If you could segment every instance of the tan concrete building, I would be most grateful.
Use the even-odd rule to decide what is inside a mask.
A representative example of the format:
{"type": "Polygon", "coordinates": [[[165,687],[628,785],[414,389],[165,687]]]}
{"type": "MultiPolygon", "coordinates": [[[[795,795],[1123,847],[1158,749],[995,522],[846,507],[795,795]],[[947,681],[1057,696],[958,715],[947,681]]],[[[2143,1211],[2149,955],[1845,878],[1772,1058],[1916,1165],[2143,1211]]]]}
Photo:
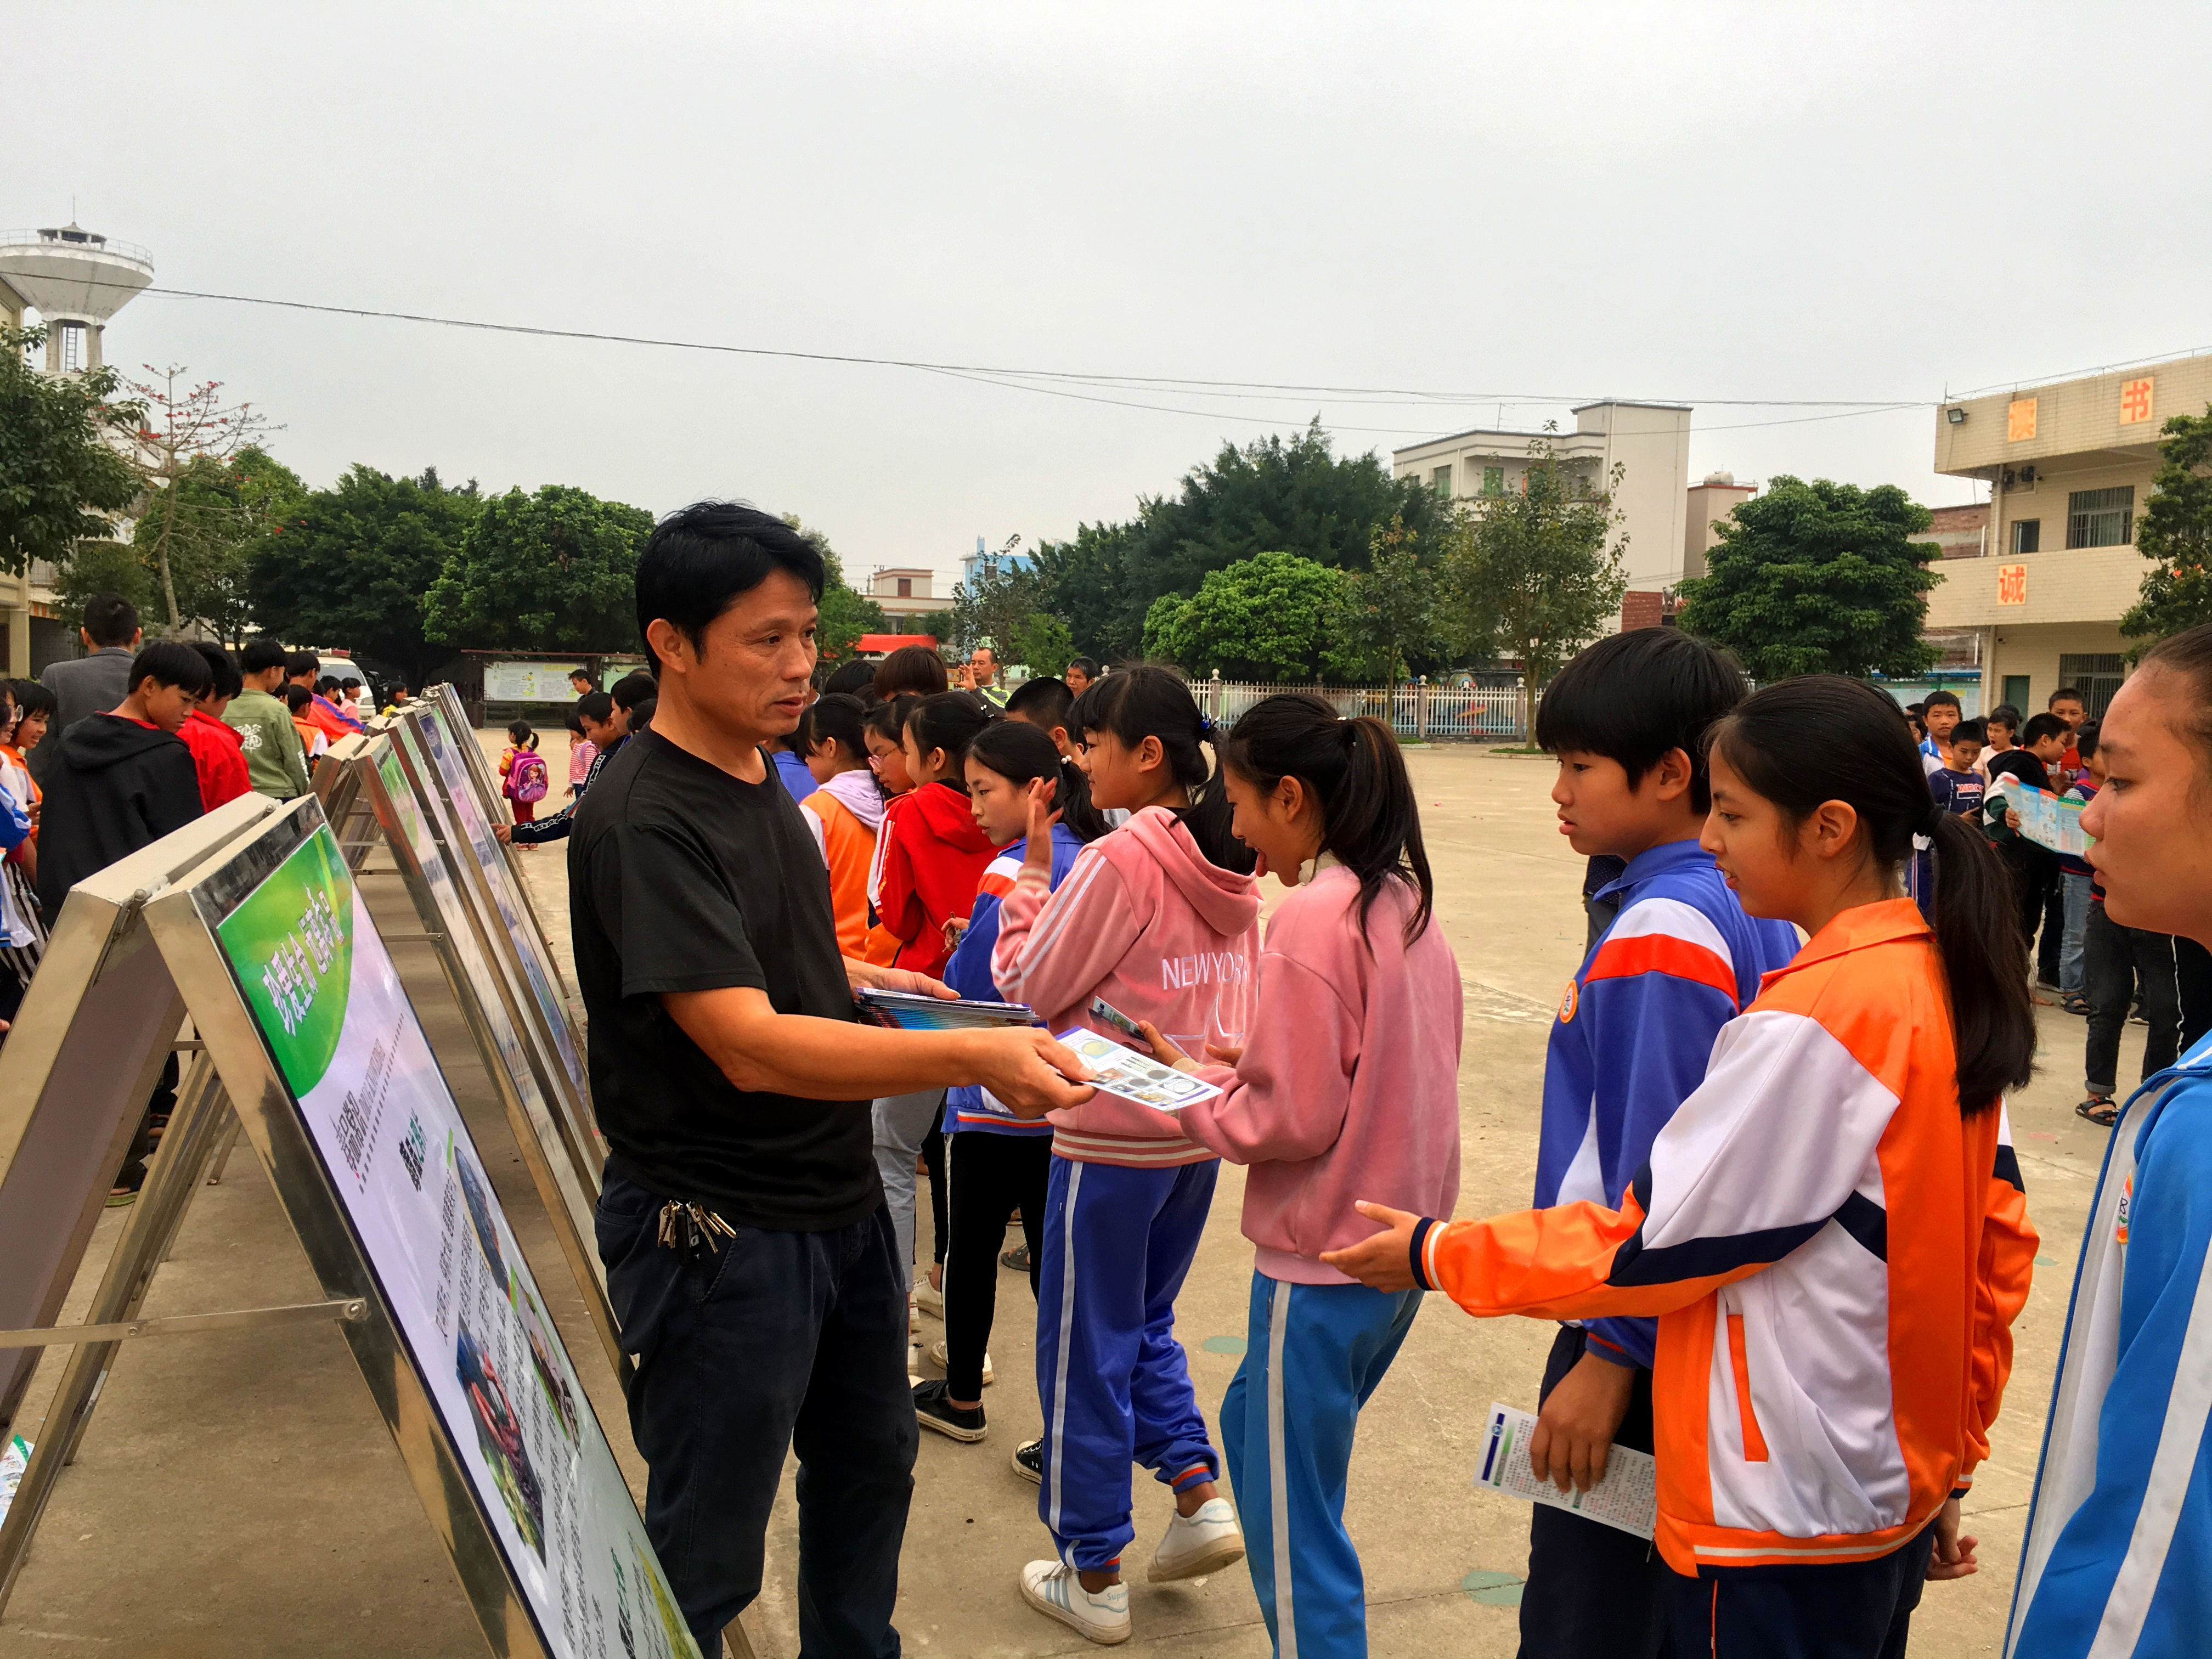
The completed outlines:
{"type": "Polygon", "coordinates": [[[2118,619],[2135,603],[2149,566],[2135,548],[2135,532],[2158,464],[2159,428],[2174,413],[2203,414],[2212,403],[2212,353],[1948,404],[1936,414],[1935,471],[1990,483],[1992,493],[1978,556],[1945,558],[1942,584],[1929,594],[1929,633],[1972,630],[1978,635],[1986,707],[2004,701],[2036,713],[2061,684],[2080,688],[2093,714],[2100,712],[2126,672],[2118,619]]]}
{"type": "Polygon", "coordinates": [[[947,608],[951,599],[933,595],[935,573],[927,568],[878,567],[870,575],[866,593],[879,605],[891,622],[947,608]]]}
{"type": "Polygon", "coordinates": [[[1756,483],[1738,483],[1730,471],[1710,472],[1700,483],[1687,487],[1682,563],[1677,580],[1703,576],[1708,574],[1706,555],[1722,538],[1714,526],[1729,518],[1737,505],[1758,494],[1756,483]]]}
{"type": "MultiPolygon", "coordinates": [[[[1595,489],[1605,488],[1616,464],[1625,470],[1613,499],[1626,542],[1623,562],[1631,589],[1659,591],[1680,580],[1685,548],[1688,451],[1692,410],[1688,406],[1607,401],[1576,408],[1576,429],[1551,435],[1555,450],[1571,472],[1595,489]]],[[[1497,429],[1462,432],[1393,452],[1393,476],[1418,477],[1449,498],[1480,498],[1519,489],[1528,470],[1529,445],[1544,434],[1524,430],[1497,429]]]]}

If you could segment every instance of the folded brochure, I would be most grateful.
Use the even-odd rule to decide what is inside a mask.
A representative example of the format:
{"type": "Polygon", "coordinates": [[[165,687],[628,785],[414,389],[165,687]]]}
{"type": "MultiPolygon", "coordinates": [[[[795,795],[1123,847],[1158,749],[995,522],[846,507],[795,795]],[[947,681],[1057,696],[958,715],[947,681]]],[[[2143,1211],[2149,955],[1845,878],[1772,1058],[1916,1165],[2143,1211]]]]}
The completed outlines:
{"type": "Polygon", "coordinates": [[[1192,1074],[1161,1064],[1127,1048],[1114,1039],[1087,1029],[1078,1028],[1059,1034],[1059,1040],[1073,1050],[1085,1066],[1093,1074],[1093,1085],[1100,1091],[1168,1113],[1176,1112],[1190,1103],[1221,1094],[1220,1090],[1192,1074]]]}
{"type": "Polygon", "coordinates": [[[1656,1462],[1652,1455],[1613,1443],[1608,1450],[1605,1475],[1585,1493],[1571,1487],[1563,1494],[1553,1481],[1538,1480],[1531,1468],[1528,1448],[1538,1420],[1534,1414],[1494,1401],[1474,1486],[1510,1496],[1565,1510],[1643,1538],[1652,1539],[1656,1526],[1656,1462]]]}
{"type": "Polygon", "coordinates": [[[1038,1025],[1043,1023],[1032,1009],[1024,1005],[982,1000],[945,999],[921,994],[870,988],[857,991],[854,1000],[862,1018],[878,1024],[908,1030],[942,1030],[1038,1025]]]}

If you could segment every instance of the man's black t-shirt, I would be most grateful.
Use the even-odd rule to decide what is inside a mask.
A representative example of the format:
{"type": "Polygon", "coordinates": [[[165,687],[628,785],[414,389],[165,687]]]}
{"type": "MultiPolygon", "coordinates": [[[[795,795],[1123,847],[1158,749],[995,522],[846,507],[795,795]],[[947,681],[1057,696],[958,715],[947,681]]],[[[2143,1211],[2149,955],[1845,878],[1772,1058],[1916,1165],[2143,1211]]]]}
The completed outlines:
{"type": "Polygon", "coordinates": [[[576,810],[568,854],[573,942],[580,984],[590,1020],[590,1074],[597,1118],[623,1172],[656,1193],[710,1205],[735,1224],[789,1231],[823,1231],[864,1219],[882,1202],[867,1102],[825,1102],[737,1089],[664,1010],[659,994],[743,987],[763,990],[778,1012],[852,1021],[854,1007],[839,951],[825,866],[772,763],[762,784],[747,784],[653,732],[633,736],[597,777],[576,810]]]}

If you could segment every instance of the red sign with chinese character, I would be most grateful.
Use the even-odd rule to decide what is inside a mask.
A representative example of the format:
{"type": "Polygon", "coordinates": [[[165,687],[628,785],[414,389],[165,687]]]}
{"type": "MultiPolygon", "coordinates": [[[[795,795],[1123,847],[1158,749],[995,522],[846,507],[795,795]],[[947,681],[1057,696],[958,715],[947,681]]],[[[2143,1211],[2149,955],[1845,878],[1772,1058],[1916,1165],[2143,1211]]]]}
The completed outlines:
{"type": "Polygon", "coordinates": [[[2148,376],[2124,381],[2120,394],[2119,420],[2122,424],[2146,422],[2151,417],[2154,398],[2154,380],[2148,376]]]}
{"type": "Polygon", "coordinates": [[[2027,602],[2027,568],[2023,562],[1999,565],[1997,571],[1997,603],[2002,605],[2022,605],[2027,602]]]}

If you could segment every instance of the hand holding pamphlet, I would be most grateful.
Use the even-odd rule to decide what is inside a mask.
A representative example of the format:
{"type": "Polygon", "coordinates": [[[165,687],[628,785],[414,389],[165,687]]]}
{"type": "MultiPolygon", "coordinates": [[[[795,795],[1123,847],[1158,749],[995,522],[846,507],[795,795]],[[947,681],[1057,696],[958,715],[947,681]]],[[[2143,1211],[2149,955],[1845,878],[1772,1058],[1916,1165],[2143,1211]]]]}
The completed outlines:
{"type": "Polygon", "coordinates": [[[1081,1027],[1059,1034],[1059,1040],[1073,1049],[1080,1061],[1094,1074],[1091,1085],[1099,1091],[1170,1114],[1194,1103],[1218,1095],[1223,1091],[1189,1073],[1168,1066],[1130,1049],[1109,1036],[1081,1027]]]}
{"type": "Polygon", "coordinates": [[[868,988],[855,992],[855,1002],[861,1018],[877,1024],[902,1030],[956,1030],[1042,1025],[1043,1021],[1028,1006],[982,1000],[943,999],[928,994],[868,988]]]}
{"type": "Polygon", "coordinates": [[[1509,1496],[1559,1508],[1648,1540],[1656,1530],[1656,1461],[1650,1454],[1613,1444],[1607,1453],[1605,1475],[1586,1492],[1570,1487],[1564,1494],[1553,1482],[1535,1478],[1527,1449],[1539,1419],[1532,1413],[1495,1401],[1474,1485],[1509,1496]]]}

